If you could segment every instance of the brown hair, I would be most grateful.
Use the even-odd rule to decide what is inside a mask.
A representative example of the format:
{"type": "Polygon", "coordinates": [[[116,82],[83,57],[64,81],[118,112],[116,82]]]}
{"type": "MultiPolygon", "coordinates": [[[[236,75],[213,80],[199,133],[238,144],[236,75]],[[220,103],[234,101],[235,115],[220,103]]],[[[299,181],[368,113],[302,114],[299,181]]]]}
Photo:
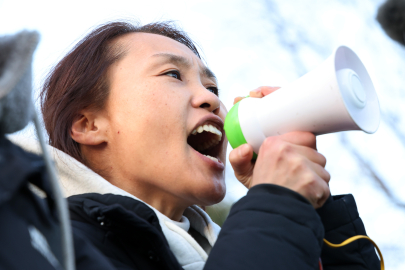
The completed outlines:
{"type": "Polygon", "coordinates": [[[142,26],[138,26],[128,22],[113,22],[99,26],[80,41],[51,71],[46,79],[40,95],[42,112],[46,130],[49,136],[49,144],[83,162],[84,158],[81,154],[80,145],[71,138],[71,128],[74,120],[80,116],[79,112],[85,108],[99,110],[103,108],[109,95],[109,83],[106,78],[107,68],[125,55],[125,50],[113,43],[116,38],[125,34],[139,32],[156,34],[168,37],[185,45],[201,58],[196,47],[190,38],[182,31],[177,29],[173,23],[165,22],[153,23],[142,26]]]}

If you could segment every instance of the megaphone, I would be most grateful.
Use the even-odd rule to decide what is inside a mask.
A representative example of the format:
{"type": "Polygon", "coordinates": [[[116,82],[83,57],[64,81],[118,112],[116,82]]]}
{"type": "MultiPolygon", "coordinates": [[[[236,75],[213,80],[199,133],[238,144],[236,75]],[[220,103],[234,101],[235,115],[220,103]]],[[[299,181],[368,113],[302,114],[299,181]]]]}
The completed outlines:
{"type": "Polygon", "coordinates": [[[266,137],[280,135],[294,131],[307,131],[318,135],[342,131],[355,130],[361,130],[367,133],[374,133],[379,126],[380,116],[379,102],[371,79],[366,69],[356,54],[349,48],[345,46],[339,46],[331,56],[318,67],[292,83],[263,98],[245,98],[234,105],[226,116],[224,129],[231,146],[235,148],[246,143],[251,145],[255,153],[259,152],[260,147],[266,137]]]}

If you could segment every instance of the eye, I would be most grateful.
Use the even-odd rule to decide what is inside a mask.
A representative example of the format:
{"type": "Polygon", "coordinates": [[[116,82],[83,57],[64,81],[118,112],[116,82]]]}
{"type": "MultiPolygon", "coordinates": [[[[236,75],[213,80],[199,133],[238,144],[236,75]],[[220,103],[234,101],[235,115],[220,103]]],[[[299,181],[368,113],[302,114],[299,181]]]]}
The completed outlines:
{"type": "Polygon", "coordinates": [[[172,70],[170,71],[169,71],[163,74],[163,75],[167,75],[176,79],[181,80],[180,72],[176,70],[172,70]]]}
{"type": "Polygon", "coordinates": [[[206,89],[218,96],[219,92],[219,89],[217,87],[211,86],[213,87],[209,87],[206,89]]]}

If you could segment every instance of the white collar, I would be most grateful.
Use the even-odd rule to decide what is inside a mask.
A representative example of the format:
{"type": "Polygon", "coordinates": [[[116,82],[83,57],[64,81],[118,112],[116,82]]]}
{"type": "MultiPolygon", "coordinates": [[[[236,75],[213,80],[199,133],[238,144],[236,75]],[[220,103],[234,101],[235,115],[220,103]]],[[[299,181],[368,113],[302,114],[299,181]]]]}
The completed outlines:
{"type": "Polygon", "coordinates": [[[185,216],[182,216],[181,220],[180,221],[176,221],[172,220],[172,222],[185,231],[188,232],[190,228],[190,223],[189,219],[185,216]]]}

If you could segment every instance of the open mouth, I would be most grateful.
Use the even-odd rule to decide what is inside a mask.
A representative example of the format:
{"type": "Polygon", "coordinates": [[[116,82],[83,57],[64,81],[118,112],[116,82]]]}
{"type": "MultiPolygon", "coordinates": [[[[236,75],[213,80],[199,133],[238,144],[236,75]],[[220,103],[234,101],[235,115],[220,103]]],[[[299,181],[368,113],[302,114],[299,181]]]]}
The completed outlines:
{"type": "Polygon", "coordinates": [[[203,155],[217,162],[220,162],[218,157],[221,149],[222,133],[220,129],[211,124],[207,123],[199,126],[192,131],[188,137],[187,142],[190,146],[203,155]]]}

